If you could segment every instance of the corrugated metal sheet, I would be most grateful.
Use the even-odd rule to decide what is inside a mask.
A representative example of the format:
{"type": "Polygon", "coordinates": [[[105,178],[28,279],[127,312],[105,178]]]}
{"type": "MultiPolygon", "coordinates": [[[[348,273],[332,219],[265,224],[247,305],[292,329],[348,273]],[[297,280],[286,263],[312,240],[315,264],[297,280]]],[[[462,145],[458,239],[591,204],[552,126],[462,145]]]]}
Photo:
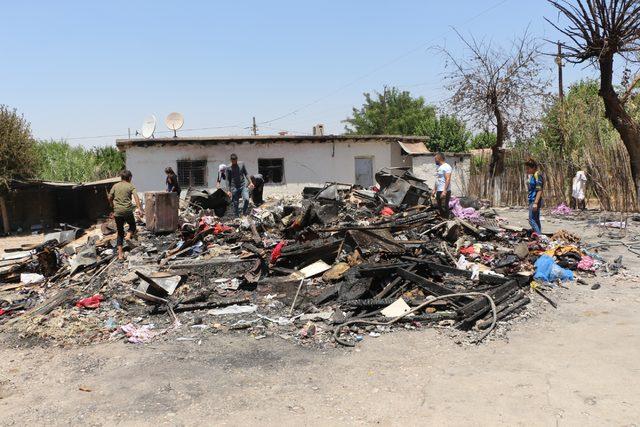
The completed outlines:
{"type": "Polygon", "coordinates": [[[408,142],[398,141],[398,143],[405,152],[411,155],[429,154],[429,151],[426,146],[423,142],[408,142]]]}

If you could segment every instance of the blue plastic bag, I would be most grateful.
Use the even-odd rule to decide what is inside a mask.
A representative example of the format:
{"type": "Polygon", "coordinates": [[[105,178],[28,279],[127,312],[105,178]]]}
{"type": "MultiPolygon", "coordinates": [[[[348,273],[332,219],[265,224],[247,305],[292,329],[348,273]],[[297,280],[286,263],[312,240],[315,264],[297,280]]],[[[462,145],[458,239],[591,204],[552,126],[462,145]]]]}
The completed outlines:
{"type": "Polygon", "coordinates": [[[543,255],[538,258],[535,264],[536,271],[534,277],[535,280],[546,282],[554,282],[558,280],[565,281],[571,281],[575,279],[572,271],[561,267],[557,264],[553,258],[548,255],[543,255]]]}

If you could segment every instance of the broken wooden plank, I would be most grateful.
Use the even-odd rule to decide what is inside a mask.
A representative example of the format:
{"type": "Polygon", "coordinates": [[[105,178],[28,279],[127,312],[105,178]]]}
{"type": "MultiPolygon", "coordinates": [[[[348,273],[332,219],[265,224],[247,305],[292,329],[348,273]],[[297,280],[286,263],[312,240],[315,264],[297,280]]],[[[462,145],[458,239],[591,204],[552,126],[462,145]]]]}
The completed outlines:
{"type": "Polygon", "coordinates": [[[45,302],[24,315],[28,317],[39,315],[44,315],[48,314],[56,308],[68,301],[72,299],[74,295],[74,291],[70,289],[63,289],[50,298],[45,302]]]}

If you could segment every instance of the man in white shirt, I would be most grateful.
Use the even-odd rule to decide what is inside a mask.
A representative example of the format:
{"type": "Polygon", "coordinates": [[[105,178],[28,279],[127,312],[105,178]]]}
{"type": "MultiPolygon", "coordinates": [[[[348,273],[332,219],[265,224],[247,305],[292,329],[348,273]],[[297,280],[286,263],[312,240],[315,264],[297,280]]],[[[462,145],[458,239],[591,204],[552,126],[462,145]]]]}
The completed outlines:
{"type": "Polygon", "coordinates": [[[433,194],[436,198],[436,204],[441,216],[446,219],[450,217],[450,213],[449,204],[451,196],[451,182],[452,168],[449,164],[445,162],[445,157],[443,153],[437,153],[435,157],[435,162],[437,166],[436,179],[433,191],[433,194]]]}
{"type": "Polygon", "coordinates": [[[227,165],[225,164],[220,164],[218,169],[218,173],[216,183],[216,188],[221,188],[226,191],[227,189],[227,179],[226,175],[227,171],[227,165]]]}
{"type": "Polygon", "coordinates": [[[574,208],[584,210],[586,207],[585,192],[587,179],[586,175],[584,171],[578,171],[573,179],[572,188],[572,196],[574,200],[574,208]]]}

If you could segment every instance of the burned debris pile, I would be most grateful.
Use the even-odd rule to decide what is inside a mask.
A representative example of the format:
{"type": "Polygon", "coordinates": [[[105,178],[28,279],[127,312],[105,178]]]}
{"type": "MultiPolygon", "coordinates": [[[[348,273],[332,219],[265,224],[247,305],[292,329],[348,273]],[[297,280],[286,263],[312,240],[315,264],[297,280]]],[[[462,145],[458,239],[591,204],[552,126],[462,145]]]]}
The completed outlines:
{"type": "Polygon", "coordinates": [[[528,236],[525,230],[505,224],[491,209],[477,210],[464,200],[452,199],[453,217],[443,219],[430,204],[431,188],[406,170],[388,169],[375,174],[380,187],[365,189],[334,183],[304,189],[303,198],[271,200],[244,218],[224,217],[227,201],[224,193],[195,192],[182,201],[179,230],[161,236],[145,230],[128,243],[127,260],[120,261],[115,258],[113,227],[108,221],[81,238],[78,230],[63,230],[46,236],[44,243],[7,252],[0,264],[0,329],[23,338],[33,338],[65,344],[117,339],[138,343],[160,338],[199,341],[209,333],[244,331],[257,339],[272,336],[317,346],[353,345],[367,336],[375,337],[399,328],[414,329],[431,325],[461,329],[473,343],[483,340],[501,321],[518,316],[536,294],[555,304],[548,293],[554,281],[573,278],[571,270],[596,271],[600,262],[597,255],[581,250],[579,238],[567,233],[549,238],[528,236]]]}

